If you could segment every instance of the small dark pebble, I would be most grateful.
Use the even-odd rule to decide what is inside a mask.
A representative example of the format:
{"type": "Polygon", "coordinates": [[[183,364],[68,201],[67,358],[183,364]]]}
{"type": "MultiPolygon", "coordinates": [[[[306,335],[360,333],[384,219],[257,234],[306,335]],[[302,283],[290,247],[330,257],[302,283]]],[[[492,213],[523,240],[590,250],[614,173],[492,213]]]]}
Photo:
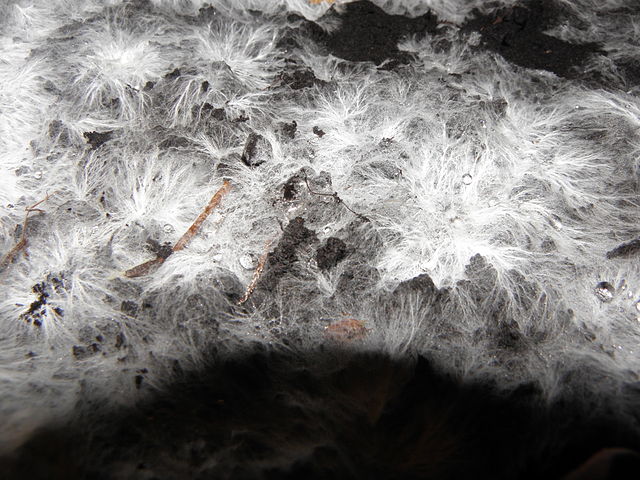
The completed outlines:
{"type": "Polygon", "coordinates": [[[246,140],[241,159],[244,164],[250,167],[256,167],[262,164],[271,156],[272,152],[271,146],[267,140],[261,135],[254,132],[251,132],[246,140]]]}
{"type": "Polygon", "coordinates": [[[94,131],[90,132],[84,132],[83,135],[92,149],[96,149],[111,139],[113,131],[99,132],[94,131]]]}
{"type": "Polygon", "coordinates": [[[316,126],[314,126],[312,130],[313,130],[313,133],[319,137],[323,137],[325,134],[325,132],[318,127],[316,126]]]}

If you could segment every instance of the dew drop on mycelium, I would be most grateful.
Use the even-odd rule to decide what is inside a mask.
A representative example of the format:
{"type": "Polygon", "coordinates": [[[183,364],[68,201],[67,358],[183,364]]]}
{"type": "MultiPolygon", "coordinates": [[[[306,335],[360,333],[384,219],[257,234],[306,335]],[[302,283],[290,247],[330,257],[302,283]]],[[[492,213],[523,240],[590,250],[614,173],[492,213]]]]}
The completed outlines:
{"type": "Polygon", "coordinates": [[[635,302],[635,307],[638,312],[640,312],[640,300],[639,300],[635,302]]]}
{"type": "Polygon", "coordinates": [[[594,293],[599,300],[604,303],[607,303],[612,301],[615,294],[615,289],[611,283],[604,281],[597,284],[594,290],[594,293]]]}
{"type": "Polygon", "coordinates": [[[42,178],[43,174],[44,173],[40,170],[33,172],[33,176],[36,180],[40,180],[42,178]]]}
{"type": "Polygon", "coordinates": [[[169,234],[173,233],[175,231],[174,227],[170,224],[165,224],[163,227],[163,229],[164,233],[169,234]]]}
{"type": "Polygon", "coordinates": [[[472,183],[472,179],[473,179],[471,175],[467,173],[465,173],[462,177],[462,181],[464,185],[469,185],[472,183]]]}
{"type": "Polygon", "coordinates": [[[251,255],[249,254],[243,254],[238,259],[241,266],[241,267],[245,269],[250,270],[254,268],[254,261],[251,255]]]}

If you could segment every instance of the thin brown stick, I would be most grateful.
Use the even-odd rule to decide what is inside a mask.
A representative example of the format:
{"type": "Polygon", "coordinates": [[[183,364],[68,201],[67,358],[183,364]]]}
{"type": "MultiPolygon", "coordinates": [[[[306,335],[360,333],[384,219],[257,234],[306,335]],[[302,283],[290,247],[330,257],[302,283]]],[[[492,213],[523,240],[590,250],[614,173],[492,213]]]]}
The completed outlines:
{"type": "Polygon", "coordinates": [[[134,278],[139,277],[155,271],[166,259],[172,253],[184,249],[186,246],[197,233],[205,220],[219,204],[225,194],[231,189],[231,185],[228,180],[224,180],[222,187],[215,193],[203,211],[194,222],[173,247],[169,255],[161,256],[160,255],[153,259],[136,266],[124,272],[125,277],[134,278]]]}
{"type": "Polygon", "coordinates": [[[265,248],[263,255],[259,258],[258,264],[254,273],[251,281],[247,287],[244,296],[236,304],[241,305],[247,301],[255,289],[262,273],[264,269],[268,256],[270,247],[274,240],[271,240],[266,243],[265,248]]]}
{"type": "Polygon", "coordinates": [[[20,252],[24,252],[25,256],[29,256],[26,248],[28,244],[26,234],[30,213],[37,212],[44,213],[43,209],[35,208],[49,199],[52,194],[47,194],[43,199],[30,206],[25,208],[25,216],[22,227],[21,237],[14,247],[4,256],[0,262],[0,271],[4,270],[10,264],[13,262],[20,252]]]}
{"type": "Polygon", "coordinates": [[[161,257],[157,257],[153,259],[148,261],[147,261],[128,270],[124,274],[126,277],[133,278],[139,277],[150,273],[155,270],[164,262],[165,258],[161,257]]]}
{"type": "Polygon", "coordinates": [[[196,219],[192,225],[178,241],[174,246],[172,250],[175,252],[183,249],[195,235],[205,220],[220,202],[223,196],[230,190],[231,186],[230,182],[228,180],[224,180],[222,187],[217,191],[203,211],[196,219]]]}

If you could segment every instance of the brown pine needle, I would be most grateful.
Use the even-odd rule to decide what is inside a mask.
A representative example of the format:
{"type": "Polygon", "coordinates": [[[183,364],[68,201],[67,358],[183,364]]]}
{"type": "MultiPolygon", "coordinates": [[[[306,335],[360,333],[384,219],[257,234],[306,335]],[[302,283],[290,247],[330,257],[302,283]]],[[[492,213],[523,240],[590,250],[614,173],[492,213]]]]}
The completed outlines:
{"type": "Polygon", "coordinates": [[[265,251],[259,260],[251,281],[248,286],[243,297],[236,303],[239,305],[241,305],[247,301],[255,289],[262,273],[264,269],[268,256],[270,247],[274,240],[271,240],[266,243],[265,247],[265,251]]]}
{"type": "Polygon", "coordinates": [[[172,250],[175,252],[183,249],[195,235],[200,228],[202,224],[220,202],[223,196],[230,190],[231,186],[230,182],[228,180],[224,180],[222,187],[214,194],[209,203],[187,231],[178,241],[174,246],[172,250]]]}
{"type": "MultiPolygon", "coordinates": [[[[197,233],[206,219],[219,204],[224,196],[231,188],[230,181],[224,180],[222,187],[215,193],[203,211],[185,233],[172,248],[171,253],[184,249],[186,246],[197,233]]],[[[128,270],[123,274],[127,277],[132,278],[143,276],[156,270],[166,259],[168,255],[164,256],[158,256],[154,259],[147,261],[128,270]]]]}
{"type": "Polygon", "coordinates": [[[154,259],[145,262],[125,271],[124,275],[130,278],[134,278],[142,276],[152,272],[157,268],[164,262],[165,258],[159,256],[154,259]]]}
{"type": "Polygon", "coordinates": [[[55,194],[56,192],[53,194],[48,194],[41,200],[32,205],[25,208],[25,217],[23,222],[21,235],[20,239],[12,249],[4,256],[0,262],[0,271],[4,270],[7,267],[13,262],[20,252],[24,252],[25,256],[28,256],[26,249],[28,243],[26,235],[27,227],[30,214],[36,212],[44,213],[44,210],[37,208],[36,207],[48,200],[50,196],[55,194]]]}

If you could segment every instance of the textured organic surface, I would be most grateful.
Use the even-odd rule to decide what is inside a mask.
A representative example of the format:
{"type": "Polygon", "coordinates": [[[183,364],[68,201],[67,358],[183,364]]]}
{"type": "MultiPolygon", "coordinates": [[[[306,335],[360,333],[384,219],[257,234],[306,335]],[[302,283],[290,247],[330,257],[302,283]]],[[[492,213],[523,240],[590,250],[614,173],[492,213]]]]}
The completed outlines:
{"type": "Polygon", "coordinates": [[[473,478],[551,478],[565,473],[601,447],[639,447],[640,375],[640,98],[640,10],[634,1],[391,0],[322,2],[302,0],[86,0],[11,0],[0,3],[0,467],[12,478],[460,478],[473,471],[473,478]],[[174,247],[226,180],[230,187],[179,249],[174,247]]]}

